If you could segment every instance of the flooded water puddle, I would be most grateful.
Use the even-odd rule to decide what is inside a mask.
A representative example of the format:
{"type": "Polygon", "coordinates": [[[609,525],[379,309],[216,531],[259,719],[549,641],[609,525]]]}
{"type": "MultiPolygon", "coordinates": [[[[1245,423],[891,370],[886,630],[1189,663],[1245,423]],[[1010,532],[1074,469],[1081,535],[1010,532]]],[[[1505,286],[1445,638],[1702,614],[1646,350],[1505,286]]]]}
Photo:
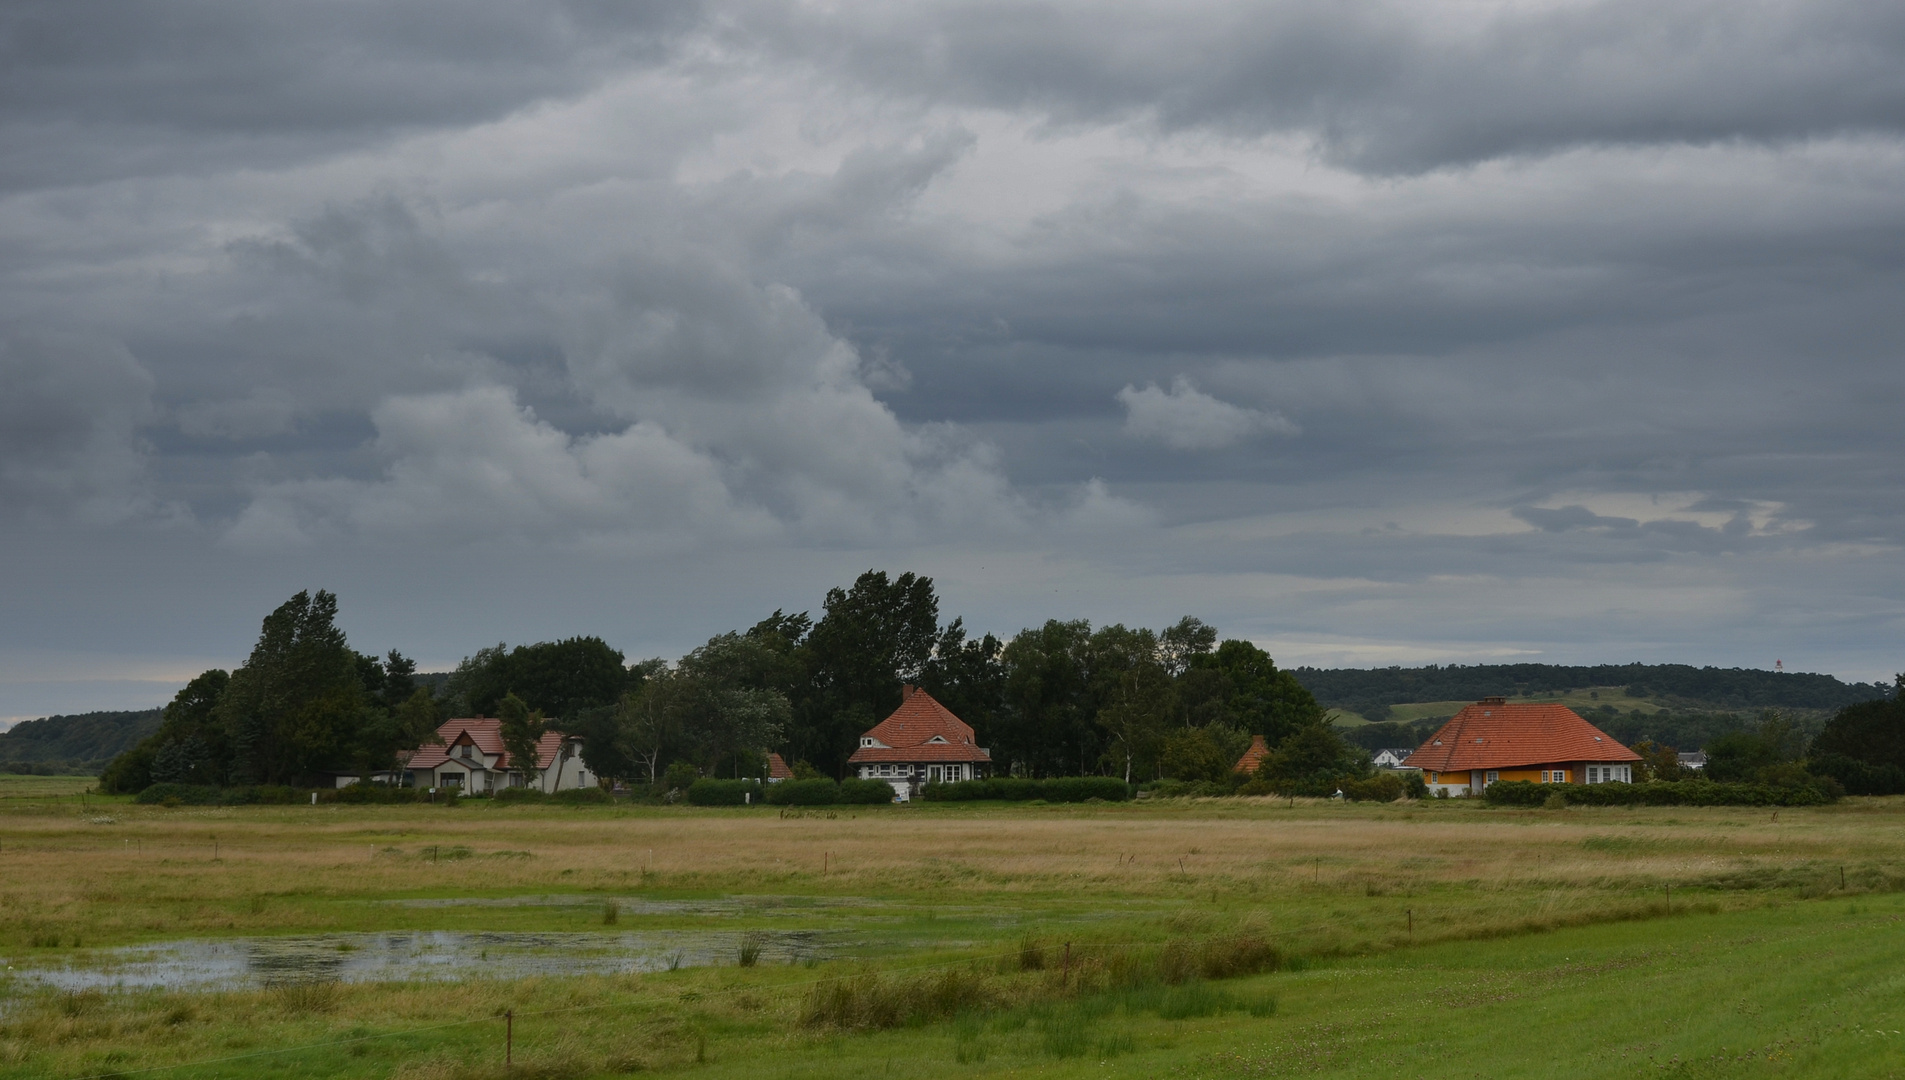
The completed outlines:
{"type": "Polygon", "coordinates": [[[64,990],[113,989],[223,990],[253,988],[298,981],[370,982],[636,973],[741,963],[744,950],[752,950],[758,964],[786,964],[851,955],[852,944],[842,935],[821,931],[750,931],[746,932],[548,933],[423,931],[190,940],[99,950],[57,966],[30,966],[26,957],[9,959],[11,978],[64,990]]]}
{"type": "Polygon", "coordinates": [[[457,897],[411,898],[377,901],[385,905],[417,909],[474,907],[481,908],[615,906],[621,914],[633,916],[654,915],[729,916],[809,913],[822,908],[869,908],[881,905],[877,901],[855,898],[762,896],[758,895],[687,899],[662,899],[640,896],[612,896],[572,893],[494,897],[457,897]]]}

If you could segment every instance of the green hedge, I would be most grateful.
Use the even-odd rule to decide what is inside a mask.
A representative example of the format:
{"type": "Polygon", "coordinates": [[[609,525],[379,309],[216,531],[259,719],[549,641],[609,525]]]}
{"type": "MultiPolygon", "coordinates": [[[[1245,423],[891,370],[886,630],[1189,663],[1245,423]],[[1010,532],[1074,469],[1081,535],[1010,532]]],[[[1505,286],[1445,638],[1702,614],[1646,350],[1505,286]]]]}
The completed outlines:
{"type": "Polygon", "coordinates": [[[1041,779],[1026,779],[1006,777],[925,785],[921,799],[932,801],[967,801],[990,800],[1012,801],[1083,802],[1088,800],[1123,801],[1130,797],[1130,787],[1122,780],[1115,777],[1065,777],[1041,779]]]}
{"type": "Polygon", "coordinates": [[[603,789],[594,786],[560,790],[552,794],[531,787],[508,787],[495,792],[491,798],[500,803],[537,802],[550,802],[569,805],[585,805],[612,804],[615,800],[603,789]]]}
{"type": "Polygon", "coordinates": [[[428,801],[428,793],[415,788],[393,787],[377,783],[367,784],[359,782],[334,790],[318,792],[320,802],[351,804],[393,804],[412,803],[428,801]]]}
{"type": "MultiPolygon", "coordinates": [[[[829,777],[800,780],[785,780],[769,785],[766,792],[766,802],[775,805],[830,805],[839,801],[839,785],[829,777]]],[[[892,790],[888,786],[887,795],[891,798],[892,790]]]]}
{"type": "Polygon", "coordinates": [[[691,805],[706,806],[734,806],[763,803],[763,796],[760,781],[753,779],[725,779],[701,778],[692,783],[686,793],[687,800],[691,805]]]}
{"type": "Polygon", "coordinates": [[[299,792],[291,787],[270,785],[261,786],[223,787],[170,783],[156,783],[148,786],[135,796],[134,802],[142,804],[206,805],[290,804],[299,801],[299,792]]]}
{"type": "Polygon", "coordinates": [[[1807,769],[1815,775],[1831,777],[1840,783],[1849,795],[1888,795],[1905,793],[1905,770],[1894,764],[1875,764],[1836,754],[1822,754],[1807,761],[1807,769]]]}
{"type": "Polygon", "coordinates": [[[838,785],[838,802],[845,804],[876,805],[890,804],[895,800],[896,794],[892,785],[883,781],[871,779],[846,779],[838,785]]]}
{"type": "Polygon", "coordinates": [[[1490,784],[1483,795],[1488,804],[1508,806],[1542,806],[1555,794],[1571,804],[1607,806],[1624,805],[1716,806],[1721,805],[1776,806],[1822,805],[1836,800],[1837,794],[1822,785],[1789,786],[1751,783],[1719,783],[1702,780],[1672,782],[1581,784],[1539,784],[1526,781],[1507,781],[1490,784]]]}

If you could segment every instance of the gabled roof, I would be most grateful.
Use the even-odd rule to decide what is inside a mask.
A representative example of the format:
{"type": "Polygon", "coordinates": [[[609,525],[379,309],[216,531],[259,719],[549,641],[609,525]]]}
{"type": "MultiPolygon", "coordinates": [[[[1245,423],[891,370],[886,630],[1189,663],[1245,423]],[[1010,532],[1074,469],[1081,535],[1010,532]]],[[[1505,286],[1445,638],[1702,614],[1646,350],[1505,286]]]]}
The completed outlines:
{"type": "Polygon", "coordinates": [[[1498,698],[1490,698],[1464,707],[1406,760],[1405,765],[1430,771],[1455,772],[1476,769],[1496,769],[1576,762],[1630,762],[1640,760],[1639,756],[1565,706],[1550,704],[1509,704],[1498,698]]]}
{"type": "MultiPolygon", "coordinates": [[[[408,769],[430,769],[451,761],[466,767],[473,765],[492,769],[503,770],[516,767],[504,747],[500,730],[501,722],[498,718],[477,717],[452,719],[441,724],[436,731],[444,745],[428,745],[417,748],[405,764],[408,769]],[[480,755],[497,760],[493,764],[482,761],[466,761],[454,755],[455,747],[466,744],[473,745],[480,755]]],[[[569,737],[555,730],[547,730],[538,742],[538,769],[549,767],[554,761],[564,741],[569,737]]]]}
{"type": "Polygon", "coordinates": [[[880,745],[859,747],[849,759],[850,763],[875,762],[990,762],[989,750],[975,746],[974,730],[924,691],[908,686],[903,688],[903,702],[891,715],[861,736],[862,740],[870,738],[880,745]]]}
{"type": "Polygon", "coordinates": [[[1233,771],[1250,774],[1254,773],[1263,760],[1271,752],[1264,735],[1253,735],[1251,745],[1233,766],[1233,771]]]}
{"type": "Polygon", "coordinates": [[[793,779],[794,773],[778,753],[769,753],[767,757],[768,761],[768,779],[773,780],[780,780],[793,779]]]}

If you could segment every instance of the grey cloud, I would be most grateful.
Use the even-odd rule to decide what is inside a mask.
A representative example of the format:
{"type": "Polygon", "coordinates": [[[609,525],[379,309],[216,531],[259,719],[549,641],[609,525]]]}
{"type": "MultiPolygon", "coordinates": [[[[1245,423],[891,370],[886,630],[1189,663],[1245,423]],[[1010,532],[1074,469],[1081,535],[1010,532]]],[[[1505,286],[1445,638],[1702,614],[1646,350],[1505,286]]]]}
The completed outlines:
{"type": "Polygon", "coordinates": [[[35,145],[37,153],[9,155],[0,171],[0,189],[175,171],[197,172],[231,165],[276,166],[364,144],[400,131],[486,121],[543,99],[577,94],[617,67],[665,58],[670,40],[699,19],[694,0],[564,4],[458,3],[267,5],[211,0],[122,4],[48,1],[7,4],[0,25],[0,136],[15,146],[35,145]]]}
{"type": "Polygon", "coordinates": [[[1150,119],[1168,130],[1202,126],[1247,137],[1287,131],[1308,136],[1332,161],[1377,172],[1407,172],[1583,146],[1811,139],[1852,131],[1899,133],[1905,119],[1905,16],[1896,5],[1863,0],[1742,5],[1716,0],[1669,6],[1637,0],[1492,8],[1472,5],[1399,3],[1182,6],[1173,4],[1072,7],[987,1],[904,8],[877,5],[820,9],[765,7],[735,30],[766,49],[796,53],[848,71],[882,89],[1007,109],[1039,111],[1060,125],[1150,119]]]}
{"type": "Polygon", "coordinates": [[[1600,528],[1615,530],[1637,530],[1641,523],[1635,519],[1597,515],[1583,506],[1572,505],[1555,509],[1526,506],[1514,507],[1511,512],[1516,517],[1548,532],[1561,532],[1573,529],[1600,528]]]}
{"type": "Polygon", "coordinates": [[[6,517],[30,513],[60,518],[72,515],[98,522],[116,521],[154,508],[142,484],[147,452],[139,430],[152,416],[153,379],[122,344],[93,334],[17,328],[0,336],[0,501],[6,517]]]}

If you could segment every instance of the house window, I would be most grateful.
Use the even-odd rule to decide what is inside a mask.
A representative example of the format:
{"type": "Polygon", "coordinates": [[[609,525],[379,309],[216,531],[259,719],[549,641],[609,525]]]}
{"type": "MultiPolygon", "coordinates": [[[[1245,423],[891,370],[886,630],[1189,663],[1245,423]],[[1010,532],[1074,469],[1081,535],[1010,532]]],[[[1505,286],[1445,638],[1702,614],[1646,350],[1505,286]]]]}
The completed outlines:
{"type": "Polygon", "coordinates": [[[1549,783],[1562,784],[1567,783],[1567,779],[1568,773],[1564,770],[1553,770],[1547,774],[1549,783]]]}
{"type": "Polygon", "coordinates": [[[1499,780],[1499,771],[1487,771],[1485,777],[1485,783],[1493,783],[1499,780]]]}
{"type": "Polygon", "coordinates": [[[473,758],[473,746],[466,744],[460,748],[462,757],[467,760],[473,758]]]}

